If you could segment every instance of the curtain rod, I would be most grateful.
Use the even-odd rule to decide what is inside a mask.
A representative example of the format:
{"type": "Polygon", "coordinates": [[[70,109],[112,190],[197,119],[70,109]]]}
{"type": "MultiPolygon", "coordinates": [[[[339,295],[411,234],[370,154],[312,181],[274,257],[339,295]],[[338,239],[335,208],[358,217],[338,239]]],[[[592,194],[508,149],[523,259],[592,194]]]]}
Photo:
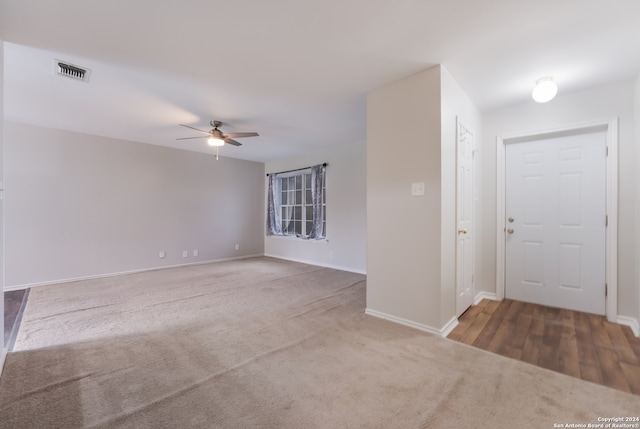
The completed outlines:
{"type": "MultiPolygon", "coordinates": [[[[267,173],[266,175],[267,177],[273,174],[277,175],[278,174],[283,174],[298,171],[305,170],[310,168],[312,167],[306,167],[302,168],[296,169],[291,170],[283,171],[275,173],[267,173]]],[[[326,162],[321,165],[324,167],[325,167],[328,165],[326,162]]]]}

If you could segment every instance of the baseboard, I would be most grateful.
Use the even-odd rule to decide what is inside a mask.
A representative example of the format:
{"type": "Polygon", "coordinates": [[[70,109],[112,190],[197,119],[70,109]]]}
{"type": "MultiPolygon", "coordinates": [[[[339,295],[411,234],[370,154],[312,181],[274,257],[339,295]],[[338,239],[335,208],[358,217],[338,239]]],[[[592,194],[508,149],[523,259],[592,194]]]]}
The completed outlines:
{"type": "Polygon", "coordinates": [[[7,354],[8,353],[7,348],[3,347],[0,356],[0,377],[2,375],[6,358],[7,354]]]}
{"type": "Polygon", "coordinates": [[[293,258],[283,257],[279,255],[269,254],[264,254],[264,256],[279,259],[311,265],[317,266],[325,268],[329,268],[344,271],[366,275],[366,271],[357,269],[351,267],[347,267],[338,265],[320,263],[316,261],[306,260],[297,258],[293,258]]]}
{"type": "Polygon", "coordinates": [[[211,260],[194,262],[189,263],[149,268],[119,272],[107,273],[96,275],[50,281],[18,285],[5,286],[3,290],[7,291],[27,289],[33,287],[52,285],[79,281],[96,279],[112,277],[124,275],[140,273],[187,266],[202,265],[212,263],[246,259],[265,256],[264,254],[256,254],[252,255],[249,255],[211,260]]]}
{"type": "Polygon", "coordinates": [[[457,317],[453,317],[441,330],[441,334],[439,334],[443,337],[446,337],[457,327],[459,322],[457,317]]]}
{"type": "Polygon", "coordinates": [[[473,305],[478,305],[482,299],[495,300],[493,301],[497,300],[497,294],[488,292],[482,291],[475,296],[474,300],[473,305]]]}
{"type": "Polygon", "coordinates": [[[640,322],[636,318],[624,316],[618,316],[617,319],[617,323],[622,325],[629,326],[636,337],[640,337],[640,322]]]}
{"type": "Polygon", "coordinates": [[[365,314],[393,322],[429,333],[444,337],[445,337],[458,325],[458,321],[455,317],[448,322],[443,328],[439,329],[398,317],[390,315],[367,308],[365,310],[365,314]]]}

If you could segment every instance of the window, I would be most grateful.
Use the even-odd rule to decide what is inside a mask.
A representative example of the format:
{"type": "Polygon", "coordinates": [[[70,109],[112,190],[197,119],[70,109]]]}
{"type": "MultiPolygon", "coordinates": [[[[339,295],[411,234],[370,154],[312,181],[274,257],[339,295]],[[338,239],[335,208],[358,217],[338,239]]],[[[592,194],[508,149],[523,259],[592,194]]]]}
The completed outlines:
{"type": "Polygon", "coordinates": [[[326,202],[325,165],[321,165],[291,172],[273,174],[269,176],[269,187],[267,221],[267,235],[295,236],[310,239],[321,239],[326,237],[326,202]]]}

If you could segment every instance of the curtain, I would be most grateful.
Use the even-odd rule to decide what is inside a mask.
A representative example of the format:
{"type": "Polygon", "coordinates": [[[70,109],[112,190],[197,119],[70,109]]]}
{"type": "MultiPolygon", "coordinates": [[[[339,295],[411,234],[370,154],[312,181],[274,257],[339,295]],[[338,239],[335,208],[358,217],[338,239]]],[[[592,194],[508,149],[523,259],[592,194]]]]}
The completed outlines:
{"type": "Polygon", "coordinates": [[[294,212],[293,204],[295,204],[296,198],[295,177],[280,178],[280,185],[284,186],[284,183],[287,182],[287,188],[285,192],[282,187],[279,188],[281,199],[278,206],[282,212],[280,219],[282,226],[280,232],[281,235],[291,235],[295,232],[291,229],[293,226],[292,224],[294,212]]]}
{"type": "Polygon", "coordinates": [[[311,185],[313,220],[311,232],[303,238],[314,239],[321,239],[325,238],[324,223],[323,224],[324,214],[324,194],[323,190],[325,186],[326,167],[321,164],[311,167],[311,185]]]}
{"type": "MultiPolygon", "coordinates": [[[[300,197],[296,198],[296,192],[304,192],[304,185],[301,190],[294,185],[296,177],[302,178],[303,173],[295,176],[281,178],[280,173],[269,175],[268,184],[266,230],[268,236],[294,235],[292,224],[294,205],[302,204],[302,200],[298,201],[300,197]]],[[[326,165],[321,164],[309,168],[311,175],[311,202],[307,201],[301,209],[304,210],[311,205],[312,212],[311,227],[306,235],[296,234],[297,237],[305,239],[325,239],[324,220],[325,198],[324,194],[326,170],[326,165]]]]}
{"type": "Polygon", "coordinates": [[[270,174],[268,182],[268,191],[267,214],[267,236],[276,235],[283,235],[279,210],[279,192],[277,184],[277,178],[275,174],[270,174]]]}

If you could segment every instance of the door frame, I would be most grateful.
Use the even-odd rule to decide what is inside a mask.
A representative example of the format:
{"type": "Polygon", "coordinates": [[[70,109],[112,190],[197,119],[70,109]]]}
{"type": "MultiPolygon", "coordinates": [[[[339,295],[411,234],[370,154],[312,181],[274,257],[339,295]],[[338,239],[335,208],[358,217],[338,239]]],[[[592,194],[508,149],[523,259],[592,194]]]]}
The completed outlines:
{"type": "Polygon", "coordinates": [[[605,279],[607,286],[607,293],[605,299],[605,312],[607,319],[612,322],[617,322],[617,260],[618,212],[618,117],[608,120],[596,121],[542,131],[497,136],[496,145],[496,164],[497,170],[496,189],[496,297],[499,301],[505,298],[505,272],[506,266],[505,255],[505,235],[506,227],[505,222],[506,208],[505,191],[506,181],[505,177],[506,165],[506,145],[521,142],[568,135],[575,135],[593,131],[605,131],[607,152],[606,157],[606,207],[607,221],[605,247],[606,256],[605,267],[605,279]]]}

